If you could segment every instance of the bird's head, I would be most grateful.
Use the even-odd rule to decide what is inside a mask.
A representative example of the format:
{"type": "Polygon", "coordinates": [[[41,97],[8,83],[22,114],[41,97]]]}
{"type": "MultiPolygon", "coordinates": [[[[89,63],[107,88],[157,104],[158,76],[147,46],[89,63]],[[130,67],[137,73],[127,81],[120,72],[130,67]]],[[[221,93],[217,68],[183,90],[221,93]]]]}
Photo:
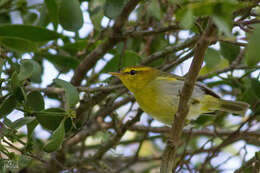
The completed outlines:
{"type": "Polygon", "coordinates": [[[119,78],[123,83],[130,91],[135,92],[143,88],[146,84],[152,80],[154,80],[160,72],[160,71],[154,68],[145,66],[130,66],[132,67],[127,67],[122,70],[123,71],[117,72],[110,72],[110,74],[119,78]]]}

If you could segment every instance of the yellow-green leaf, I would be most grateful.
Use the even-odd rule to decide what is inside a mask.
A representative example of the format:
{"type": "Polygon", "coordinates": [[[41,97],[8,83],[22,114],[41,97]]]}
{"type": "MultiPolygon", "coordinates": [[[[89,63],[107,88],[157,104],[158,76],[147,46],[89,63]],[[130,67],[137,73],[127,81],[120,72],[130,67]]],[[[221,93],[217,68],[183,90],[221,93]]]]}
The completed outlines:
{"type": "Polygon", "coordinates": [[[58,128],[54,131],[50,139],[46,145],[45,145],[43,149],[45,150],[43,151],[49,152],[53,152],[59,149],[59,148],[62,143],[65,136],[64,119],[60,124],[58,128]]]}
{"type": "Polygon", "coordinates": [[[65,97],[68,105],[67,110],[68,111],[69,109],[77,104],[79,100],[79,94],[76,87],[75,87],[71,84],[70,83],[60,79],[55,79],[54,82],[61,87],[64,88],[65,92],[65,97]]]}
{"type": "Polygon", "coordinates": [[[248,40],[248,45],[246,49],[246,61],[249,66],[253,66],[259,63],[260,61],[260,51],[259,47],[260,43],[260,24],[256,24],[258,25],[255,25],[255,29],[254,31],[250,37],[249,42],[248,40]]]}
{"type": "Polygon", "coordinates": [[[8,24],[4,25],[0,25],[0,37],[13,37],[31,41],[34,42],[41,42],[45,41],[54,40],[60,37],[60,36],[57,32],[46,29],[38,26],[28,25],[11,24],[8,24]]]}
{"type": "Polygon", "coordinates": [[[83,16],[82,12],[80,8],[80,4],[78,0],[61,0],[59,11],[59,17],[60,23],[65,30],[73,31],[75,32],[79,30],[82,27],[83,23],[83,16]]]}

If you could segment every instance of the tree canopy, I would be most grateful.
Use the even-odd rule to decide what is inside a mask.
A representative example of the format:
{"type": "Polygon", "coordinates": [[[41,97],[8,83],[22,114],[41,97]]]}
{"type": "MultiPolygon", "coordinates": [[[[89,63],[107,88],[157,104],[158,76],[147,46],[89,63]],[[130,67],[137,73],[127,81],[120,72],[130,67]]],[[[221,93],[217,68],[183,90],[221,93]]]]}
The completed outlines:
{"type": "Polygon", "coordinates": [[[51,172],[128,173],[135,172],[148,173],[159,172],[163,173],[176,172],[239,172],[260,172],[260,131],[260,21],[259,0],[93,0],[0,0],[0,85],[0,172],[51,172]],[[107,73],[114,72],[131,65],[144,65],[154,67],[166,72],[178,74],[186,77],[177,114],[181,116],[169,127],[154,120],[141,110],[132,95],[118,80],[107,73]],[[196,80],[202,82],[228,100],[240,100],[248,103],[250,108],[245,115],[234,115],[219,111],[209,114],[203,114],[185,126],[185,119],[188,108],[189,95],[196,80]]]}

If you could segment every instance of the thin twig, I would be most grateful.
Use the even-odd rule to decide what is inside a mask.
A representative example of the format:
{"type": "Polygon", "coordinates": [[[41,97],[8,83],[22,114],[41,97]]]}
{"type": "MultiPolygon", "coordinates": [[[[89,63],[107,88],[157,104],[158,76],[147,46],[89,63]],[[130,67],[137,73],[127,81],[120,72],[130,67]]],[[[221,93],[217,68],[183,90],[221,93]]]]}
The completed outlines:
{"type": "Polygon", "coordinates": [[[208,74],[198,77],[198,80],[203,80],[213,77],[213,76],[228,72],[229,71],[235,70],[239,70],[254,69],[260,69],[260,65],[254,66],[239,65],[235,67],[228,67],[223,69],[208,73],[208,74]]]}
{"type": "Polygon", "coordinates": [[[175,31],[180,29],[181,28],[177,25],[170,25],[166,27],[157,28],[152,30],[135,31],[126,32],[124,35],[124,37],[137,37],[151,35],[162,33],[164,33],[168,31],[175,31]]]}
{"type": "Polygon", "coordinates": [[[119,130],[117,131],[121,133],[117,133],[111,138],[101,147],[97,151],[92,158],[97,161],[98,160],[102,159],[102,158],[105,153],[119,142],[121,138],[128,129],[131,126],[138,121],[142,112],[139,108],[139,110],[136,115],[133,119],[128,121],[120,127],[120,132],[119,130]]]}
{"type": "MultiPolygon", "coordinates": [[[[93,93],[103,91],[101,92],[106,92],[111,91],[117,89],[123,88],[125,87],[121,84],[117,85],[104,86],[91,88],[92,87],[83,87],[81,86],[77,87],[78,91],[82,92],[93,93]]],[[[32,91],[36,91],[43,92],[48,94],[49,93],[54,93],[59,94],[64,93],[64,89],[63,88],[51,87],[42,88],[40,87],[27,86],[26,85],[25,90],[32,91]]],[[[1,87],[2,90],[7,90],[10,88],[6,87],[1,87]]]]}
{"type": "Polygon", "coordinates": [[[43,163],[47,165],[47,162],[44,160],[32,154],[25,152],[22,150],[18,148],[12,144],[8,141],[4,139],[3,138],[3,142],[4,142],[14,149],[18,151],[22,154],[30,157],[43,163]]]}
{"type": "Polygon", "coordinates": [[[196,36],[192,37],[194,38],[189,39],[186,41],[177,45],[172,46],[168,46],[161,51],[159,51],[149,56],[143,60],[141,64],[146,65],[162,57],[164,57],[169,54],[172,53],[176,52],[180,50],[183,50],[185,48],[190,47],[194,45],[198,39],[198,37],[196,36]]]}

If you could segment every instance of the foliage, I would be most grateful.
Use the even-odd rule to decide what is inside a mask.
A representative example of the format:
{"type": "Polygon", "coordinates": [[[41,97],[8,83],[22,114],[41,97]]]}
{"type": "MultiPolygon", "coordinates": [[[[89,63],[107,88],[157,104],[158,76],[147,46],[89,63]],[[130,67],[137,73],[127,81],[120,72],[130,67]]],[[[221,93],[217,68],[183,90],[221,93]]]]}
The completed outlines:
{"type": "Polygon", "coordinates": [[[205,54],[203,67],[200,72],[199,80],[215,90],[225,98],[244,101],[250,104],[250,109],[244,117],[230,115],[221,111],[206,115],[202,115],[183,130],[182,143],[177,151],[177,164],[174,171],[185,172],[224,172],[230,162],[237,159],[241,161],[235,168],[237,172],[259,171],[259,152],[260,140],[259,126],[260,102],[260,13],[259,2],[254,0],[200,0],[196,1],[186,0],[64,0],[1,0],[0,5],[0,64],[1,68],[0,117],[0,172],[94,172],[159,172],[161,158],[167,139],[168,126],[158,127],[158,122],[149,118],[137,107],[133,98],[118,80],[106,74],[111,71],[117,71],[124,67],[138,64],[156,67],[168,72],[178,73],[189,68],[189,59],[193,58],[195,46],[207,25],[210,17],[217,28],[217,37],[210,38],[211,44],[205,54]],[[38,134],[43,131],[50,134],[50,139],[44,139],[38,134]],[[141,122],[137,122],[142,114],[141,122]]]}

